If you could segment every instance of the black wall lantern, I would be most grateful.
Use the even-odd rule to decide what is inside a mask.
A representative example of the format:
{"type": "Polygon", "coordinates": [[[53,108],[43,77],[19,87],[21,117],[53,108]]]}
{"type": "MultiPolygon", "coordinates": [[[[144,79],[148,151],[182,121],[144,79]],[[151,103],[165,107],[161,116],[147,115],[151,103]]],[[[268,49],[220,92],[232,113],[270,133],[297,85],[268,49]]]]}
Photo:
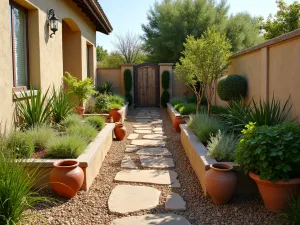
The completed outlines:
{"type": "Polygon", "coordinates": [[[48,26],[50,26],[50,29],[53,33],[50,34],[50,38],[52,38],[53,34],[55,34],[55,33],[58,29],[58,19],[55,14],[55,11],[52,9],[50,9],[48,15],[48,26]]]}

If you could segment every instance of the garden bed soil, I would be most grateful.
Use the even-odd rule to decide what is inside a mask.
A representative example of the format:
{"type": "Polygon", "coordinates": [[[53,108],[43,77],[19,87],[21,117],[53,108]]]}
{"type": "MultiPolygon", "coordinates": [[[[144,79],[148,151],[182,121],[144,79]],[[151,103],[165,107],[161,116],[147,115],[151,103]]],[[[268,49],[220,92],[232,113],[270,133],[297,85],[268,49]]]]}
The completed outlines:
{"type": "MultiPolygon", "coordinates": [[[[85,150],[77,159],[79,162],[79,166],[83,169],[85,178],[84,177],[84,182],[81,188],[83,190],[88,190],[92,184],[95,178],[98,174],[101,167],[103,161],[112,143],[113,137],[113,130],[116,124],[110,123],[105,125],[105,126],[98,134],[93,141],[89,143],[89,144],[85,150]]],[[[59,159],[39,159],[34,155],[33,159],[29,159],[24,162],[29,165],[25,165],[29,168],[38,168],[38,173],[42,175],[42,177],[35,185],[36,188],[50,188],[49,178],[49,174],[53,167],[53,163],[59,159]]]]}
{"type": "MultiPolygon", "coordinates": [[[[127,101],[121,109],[122,114],[121,121],[123,124],[124,122],[127,117],[129,104],[127,101]]],[[[103,113],[101,114],[84,114],[82,115],[84,118],[92,116],[101,116],[105,119],[109,114],[107,113],[103,113]]]]}
{"type": "MultiPolygon", "coordinates": [[[[206,190],[204,180],[206,172],[210,169],[210,165],[218,161],[208,155],[208,152],[205,146],[200,142],[195,134],[188,128],[186,124],[181,124],[181,142],[184,149],[192,167],[196,174],[200,183],[205,196],[209,195],[206,190]]],[[[236,195],[247,196],[258,196],[259,194],[257,187],[255,183],[249,176],[244,174],[243,171],[239,170],[239,166],[231,162],[221,162],[226,163],[232,165],[234,170],[236,173],[238,180],[237,188],[236,191],[236,195]]]]}

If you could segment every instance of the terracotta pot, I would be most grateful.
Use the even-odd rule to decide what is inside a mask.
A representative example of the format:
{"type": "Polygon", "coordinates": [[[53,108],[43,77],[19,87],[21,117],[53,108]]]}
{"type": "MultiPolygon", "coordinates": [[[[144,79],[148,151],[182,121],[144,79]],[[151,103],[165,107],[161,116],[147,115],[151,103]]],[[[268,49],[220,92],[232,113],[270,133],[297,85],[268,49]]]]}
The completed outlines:
{"type": "Polygon", "coordinates": [[[84,179],[84,175],[83,171],[79,166],[79,162],[76,160],[62,160],[53,163],[54,168],[52,170],[50,174],[50,183],[52,187],[53,190],[59,195],[66,198],[71,198],[75,196],[81,187],[83,183],[84,179]]]}
{"type": "Polygon", "coordinates": [[[115,135],[117,140],[123,140],[125,138],[127,131],[126,127],[121,123],[117,123],[115,124],[114,133],[115,135]]]}
{"type": "Polygon", "coordinates": [[[111,108],[109,113],[109,117],[110,115],[113,119],[113,122],[119,122],[121,120],[122,116],[122,111],[118,108],[111,108]]]}
{"type": "Polygon", "coordinates": [[[107,116],[105,120],[106,123],[113,123],[113,118],[111,116],[107,116]]]}
{"type": "Polygon", "coordinates": [[[267,210],[274,213],[282,213],[282,210],[284,210],[288,208],[288,201],[290,197],[297,194],[300,187],[300,178],[290,179],[292,180],[287,181],[283,181],[281,180],[276,182],[272,182],[267,180],[261,180],[259,176],[259,175],[256,174],[250,171],[249,175],[256,183],[258,187],[261,196],[264,202],[264,204],[267,210]]]}
{"type": "Polygon", "coordinates": [[[182,116],[175,116],[174,120],[173,121],[173,126],[176,132],[180,132],[180,130],[181,130],[179,125],[182,124],[183,124],[186,122],[184,121],[182,116]]]}
{"type": "Polygon", "coordinates": [[[81,115],[84,114],[85,110],[85,107],[77,106],[76,105],[76,110],[77,114],[81,115]]]}
{"type": "Polygon", "coordinates": [[[227,203],[233,196],[234,195],[237,184],[237,179],[236,174],[232,171],[233,167],[231,165],[223,163],[217,163],[210,165],[210,170],[206,172],[205,179],[205,183],[206,189],[215,204],[219,204],[218,205],[227,203]]]}

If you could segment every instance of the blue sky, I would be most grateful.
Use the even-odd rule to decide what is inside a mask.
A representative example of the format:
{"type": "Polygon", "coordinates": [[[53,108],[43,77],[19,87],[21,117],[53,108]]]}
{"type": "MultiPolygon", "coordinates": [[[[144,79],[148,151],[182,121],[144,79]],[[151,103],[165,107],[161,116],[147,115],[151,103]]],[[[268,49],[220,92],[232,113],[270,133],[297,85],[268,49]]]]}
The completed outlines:
{"type": "MultiPolygon", "coordinates": [[[[151,6],[155,3],[156,0],[98,0],[105,12],[107,16],[113,27],[113,32],[108,36],[98,32],[97,35],[97,44],[102,46],[109,51],[114,49],[113,41],[114,42],[116,33],[126,33],[128,30],[137,34],[142,34],[141,24],[147,23],[147,12],[151,6]]],[[[262,16],[266,18],[270,13],[275,14],[277,10],[276,4],[276,0],[227,0],[230,5],[230,13],[235,14],[238,12],[242,12],[246,11],[255,16],[262,16]]],[[[296,0],[284,0],[289,4],[293,3],[296,0]]]]}

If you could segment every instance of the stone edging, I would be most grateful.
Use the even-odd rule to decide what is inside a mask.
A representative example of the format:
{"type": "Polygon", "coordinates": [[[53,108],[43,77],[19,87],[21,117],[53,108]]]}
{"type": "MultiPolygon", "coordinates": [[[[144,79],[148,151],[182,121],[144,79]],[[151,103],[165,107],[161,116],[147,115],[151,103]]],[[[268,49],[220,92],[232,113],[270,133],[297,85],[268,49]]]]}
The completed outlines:
{"type": "MultiPolygon", "coordinates": [[[[85,177],[83,185],[81,188],[83,190],[88,190],[95,178],[98,174],[105,157],[111,146],[113,138],[113,130],[116,124],[112,123],[108,123],[98,134],[93,141],[89,144],[85,150],[77,159],[79,162],[81,168],[83,169],[85,177]]],[[[49,174],[53,167],[53,163],[59,159],[29,159],[22,162],[28,163],[28,167],[39,167],[38,172],[43,175],[42,179],[38,181],[35,185],[37,187],[42,187],[49,186],[49,174]]]]}
{"type": "MultiPolygon", "coordinates": [[[[206,190],[204,180],[206,172],[210,169],[210,165],[217,162],[213,157],[208,156],[208,152],[205,146],[200,142],[195,134],[188,128],[186,124],[180,124],[181,132],[181,142],[192,167],[195,172],[202,187],[204,193],[207,197],[208,194],[206,190]]],[[[238,170],[239,166],[231,162],[223,162],[233,166],[238,178],[238,183],[237,187],[236,194],[241,195],[258,195],[257,185],[246,175],[241,171],[238,170]]]]}

